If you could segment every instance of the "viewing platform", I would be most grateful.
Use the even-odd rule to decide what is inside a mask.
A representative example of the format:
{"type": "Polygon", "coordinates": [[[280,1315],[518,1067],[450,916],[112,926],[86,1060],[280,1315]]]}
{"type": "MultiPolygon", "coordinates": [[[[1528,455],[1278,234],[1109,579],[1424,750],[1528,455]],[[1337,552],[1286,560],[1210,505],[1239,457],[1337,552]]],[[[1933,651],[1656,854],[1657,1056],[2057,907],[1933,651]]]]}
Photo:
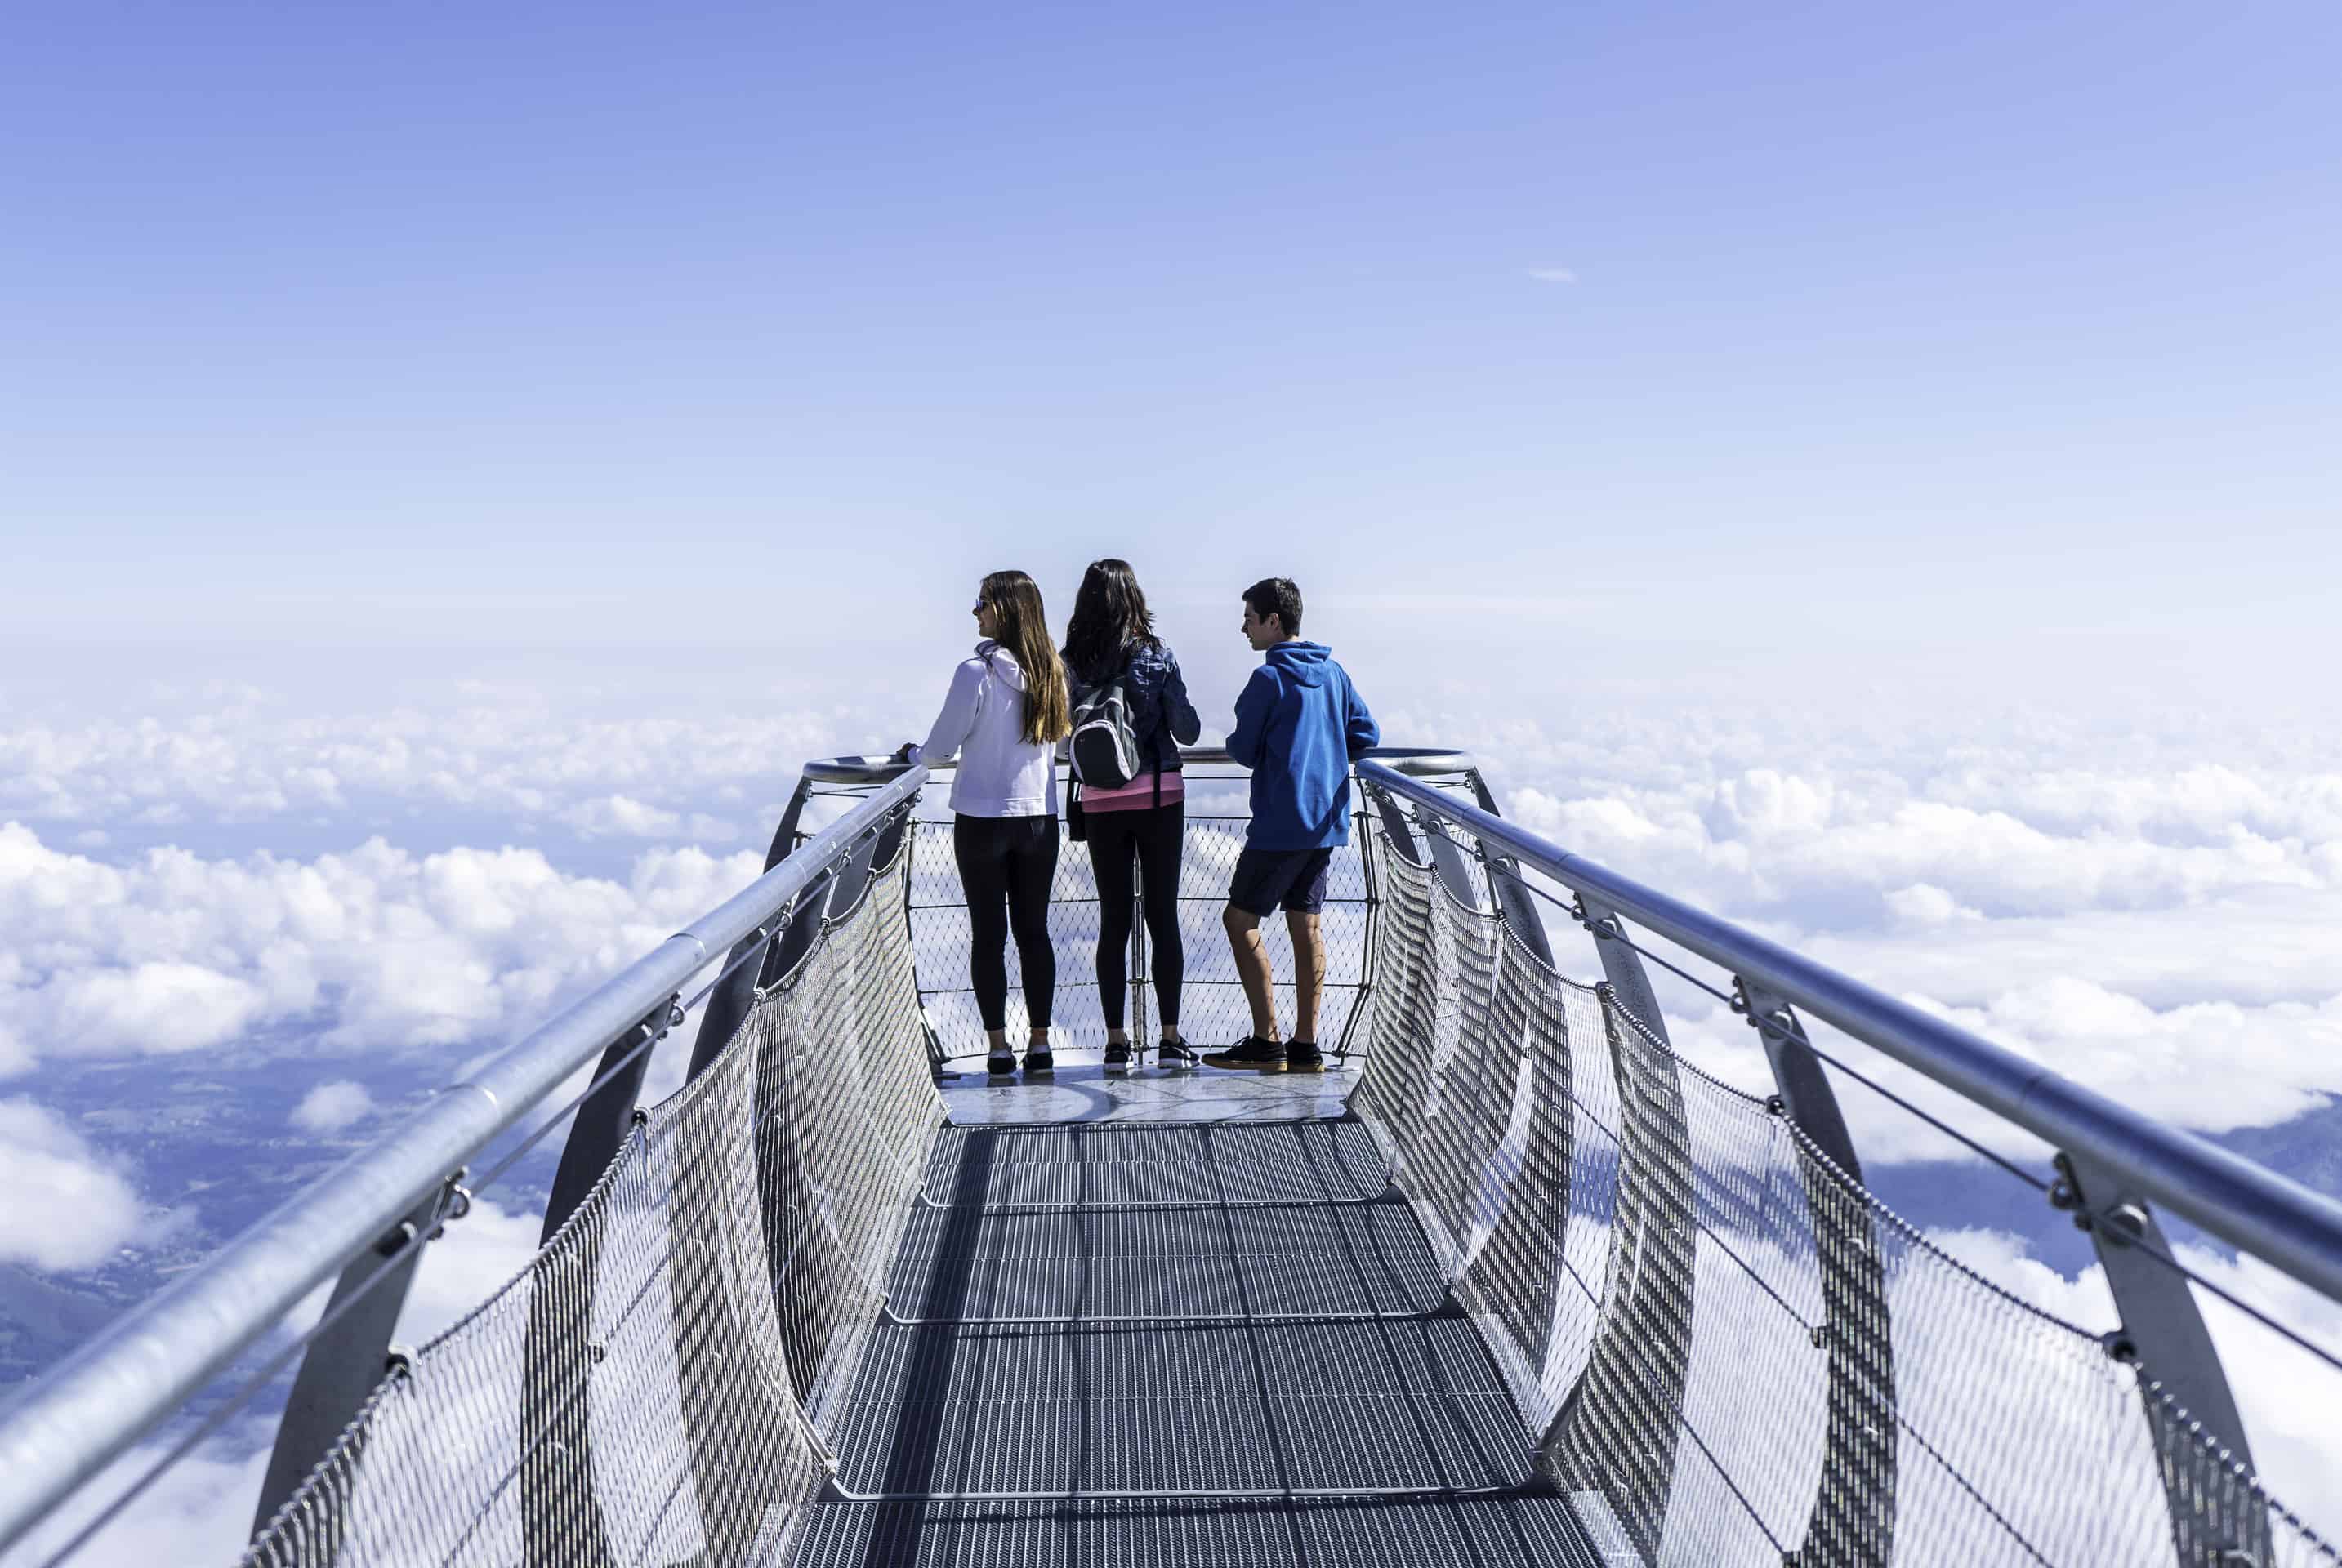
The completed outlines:
{"type": "MultiPolygon", "coordinates": [[[[1066,844],[1053,896],[1055,1073],[989,1081],[946,814],[925,769],[850,757],[808,766],[760,880],[466,1079],[0,1411],[0,1544],[17,1536],[329,1280],[338,1283],[303,1353],[245,1562],[269,1565],[767,1565],[1637,1564],[2307,1564],[2342,1562],[2259,1484],[2242,1415],[2158,1208],[2327,1294],[2342,1298],[2342,1206],[1506,822],[1466,755],[1392,750],[1356,763],[1353,828],[1328,883],[1322,1074],[1106,1069],[1094,955],[1101,914],[1086,854],[1066,844]],[[1980,1151],[2088,1231],[2122,1320],[2111,1334],[2061,1322],[1966,1268],[1871,1193],[1832,1081],[1859,1069],[1807,1034],[1809,1018],[1925,1076],[2057,1151],[2039,1171],[1980,1151]],[[540,1251],[529,1266],[427,1345],[388,1343],[418,1256],[502,1171],[483,1152],[566,1126],[540,1251]],[[1726,1082],[1676,1053],[1648,964],[1728,1002],[1748,1025],[1749,1072],[1726,1082]],[[696,1014],[686,1086],[657,1105],[637,1104],[650,1052],[678,1049],[696,1014]]],[[[1203,1051],[1232,1043],[1250,1022],[1219,914],[1245,824],[1242,774],[1203,750],[1187,757],[1180,1028],[1203,1051]]],[[[1151,1045],[1157,1023],[1144,923],[1134,923],[1125,1002],[1133,1042],[1151,1045]]],[[[1280,1019],[1294,1017],[1286,932],[1267,920],[1280,1019]]],[[[1008,1038],[1027,1024],[1013,984],[1008,1038]]]]}

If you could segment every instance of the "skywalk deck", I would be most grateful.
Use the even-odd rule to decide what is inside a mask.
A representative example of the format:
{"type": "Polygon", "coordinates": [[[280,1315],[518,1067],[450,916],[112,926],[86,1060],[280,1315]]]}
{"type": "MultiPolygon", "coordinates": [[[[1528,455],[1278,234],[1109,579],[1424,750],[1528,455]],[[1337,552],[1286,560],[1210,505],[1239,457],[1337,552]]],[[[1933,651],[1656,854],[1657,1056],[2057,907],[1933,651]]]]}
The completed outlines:
{"type": "Polygon", "coordinates": [[[1342,1118],[1347,1072],[1316,1080],[1216,1074],[1106,1075],[1076,1061],[1051,1085],[947,1085],[952,1124],[936,1140],[926,1192],[893,1265],[887,1303],[838,1434],[836,1488],[808,1508],[790,1560],[800,1564],[1434,1564],[1512,1562],[1594,1566],[1601,1562],[1566,1501],[1533,1480],[1532,1443],[1481,1337],[1449,1302],[1436,1257],[1363,1123],[1342,1118]]]}

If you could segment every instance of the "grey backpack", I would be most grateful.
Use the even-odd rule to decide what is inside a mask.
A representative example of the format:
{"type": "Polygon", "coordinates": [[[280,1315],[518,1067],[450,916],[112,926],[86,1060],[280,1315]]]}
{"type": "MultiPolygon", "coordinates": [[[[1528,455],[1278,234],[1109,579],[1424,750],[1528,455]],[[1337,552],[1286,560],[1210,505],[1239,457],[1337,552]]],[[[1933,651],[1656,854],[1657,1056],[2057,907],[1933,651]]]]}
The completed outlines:
{"type": "Polygon", "coordinates": [[[1141,768],[1138,743],[1131,716],[1126,671],[1096,687],[1074,706],[1069,753],[1075,774],[1084,785],[1096,789],[1119,788],[1133,783],[1141,768]]]}

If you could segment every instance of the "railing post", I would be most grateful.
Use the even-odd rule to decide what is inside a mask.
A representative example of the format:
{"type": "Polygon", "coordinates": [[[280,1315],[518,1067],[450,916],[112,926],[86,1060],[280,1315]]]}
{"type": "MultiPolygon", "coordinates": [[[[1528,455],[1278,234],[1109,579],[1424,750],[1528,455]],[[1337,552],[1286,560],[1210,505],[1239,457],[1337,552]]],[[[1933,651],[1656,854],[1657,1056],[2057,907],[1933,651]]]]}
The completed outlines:
{"type": "Polygon", "coordinates": [[[1144,909],[1146,890],[1144,864],[1133,844],[1134,870],[1130,935],[1128,939],[1127,968],[1126,1034],[1130,1041],[1134,1064],[1147,1043],[1148,1016],[1146,1001],[1147,995],[1149,951],[1144,909]]]}
{"type": "Polygon", "coordinates": [[[1761,986],[1739,977],[1740,1009],[1761,1037],[1778,1092],[1774,1105],[1846,1179],[1836,1182],[1801,1148],[1798,1160],[1818,1264],[1824,1316],[1816,1343],[1828,1353],[1826,1444],[1818,1490],[1796,1560],[1800,1568],[1884,1568],[1891,1558],[1897,1512],[1897,1415],[1892,1338],[1875,1216],[1857,1190],[1863,1176],[1845,1119],[1818,1057],[1789,1004],[1761,986]]]}
{"type": "MultiPolygon", "coordinates": [[[[744,962],[749,947],[772,942],[775,934],[761,930],[736,945],[726,959],[727,975],[708,996],[688,1068],[688,1078],[696,1079],[732,1037],[753,1005],[756,991],[764,982],[762,964],[744,962]]],[[[801,776],[786,807],[767,854],[766,869],[768,874],[792,853],[802,812],[814,789],[811,776],[801,776]]]]}
{"type": "Polygon", "coordinates": [[[468,1212],[469,1197],[458,1184],[463,1174],[459,1170],[368,1251],[344,1267],[324,1311],[329,1316],[354,1294],[365,1293],[306,1347],[284,1412],[257,1502],[253,1534],[258,1534],[329,1450],[387,1373],[391,1338],[426,1243],[445,1222],[468,1212]]]}
{"type": "MultiPolygon", "coordinates": [[[[1496,907],[1507,926],[1534,954],[1550,967],[1553,958],[1548,935],[1533,897],[1519,873],[1518,863],[1511,857],[1492,854],[1485,841],[1481,847],[1496,907]]],[[[1466,775],[1482,810],[1496,817],[1502,814],[1478,768],[1473,767],[1466,775]]]]}
{"type": "Polygon", "coordinates": [[[1458,903],[1469,909],[1479,910],[1485,907],[1481,891],[1472,869],[1472,862],[1441,820],[1434,816],[1419,820],[1422,837],[1429,851],[1435,871],[1458,903]]]}
{"type": "Polygon", "coordinates": [[[1334,1049],[1337,1064],[1346,1064],[1359,1024],[1376,1004],[1381,936],[1381,899],[1372,836],[1375,815],[1403,824],[1405,820],[1381,792],[1356,776],[1354,763],[1351,775],[1357,793],[1353,817],[1353,831],[1356,837],[1364,899],[1363,947],[1358,988],[1334,1049]]]}
{"type": "Polygon", "coordinates": [[[1611,1016],[1606,1026],[1620,1107],[1620,1160],[1610,1264],[1614,1294],[1585,1370],[1539,1443],[1540,1460],[1567,1488],[1597,1492],[1646,1561],[1656,1562],[1668,1505],[1681,1432],[1695,1303],[1695,1176],[1680,1080],[1649,980],[1614,910],[1581,894],[1581,914],[1596,939],[1610,1001],[1647,1028],[1649,1036],[1611,1016]]]}
{"type": "MultiPolygon", "coordinates": [[[[609,1561],[606,1538],[590,1483],[584,1489],[585,1518],[560,1525],[565,1475],[593,1476],[586,1385],[591,1369],[584,1345],[574,1342],[576,1323],[590,1322],[599,1236],[589,1237],[573,1255],[540,1260],[523,1347],[524,1430],[536,1436],[521,1453],[521,1488],[525,1562],[532,1568],[559,1561],[594,1568],[609,1561]],[[545,1266],[570,1270],[565,1293],[546,1287],[545,1266]]],[[[540,1250],[548,1245],[601,1180],[636,1122],[636,1106],[655,1043],[684,1017],[673,997],[606,1049],[595,1076],[610,1075],[580,1106],[564,1147],[540,1232],[540,1250]]]]}
{"type": "Polygon", "coordinates": [[[2052,1203],[2073,1211],[2077,1226],[2087,1232],[2106,1277],[2122,1326],[2107,1339],[2108,1353],[2119,1361],[2140,1363],[2140,1396],[2153,1437],[2171,1515],[2177,1561],[2184,1564],[2264,1568],[2271,1563],[2267,1508],[2236,1477],[2254,1473],[2247,1434],[2217,1353],[2189,1283],[2168,1262],[2173,1253],[2147,1200],[2104,1166],[2066,1152],[2056,1158],[2062,1179],[2052,1188],[2052,1203]],[[2177,1425],[2166,1396],[2213,1444],[2212,1453],[2192,1453],[2198,1434],[2177,1425]]]}

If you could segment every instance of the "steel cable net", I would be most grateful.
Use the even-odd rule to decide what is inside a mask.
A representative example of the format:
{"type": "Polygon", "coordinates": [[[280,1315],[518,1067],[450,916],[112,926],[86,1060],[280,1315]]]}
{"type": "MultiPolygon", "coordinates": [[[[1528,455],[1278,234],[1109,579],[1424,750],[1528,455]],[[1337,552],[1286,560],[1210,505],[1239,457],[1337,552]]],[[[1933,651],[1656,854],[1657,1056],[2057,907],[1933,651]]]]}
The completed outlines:
{"type": "Polygon", "coordinates": [[[586,1200],[521,1274],[395,1370],[243,1559],[254,1565],[721,1564],[776,1562],[828,1469],[828,1434],[836,1430],[942,1112],[927,1068],[906,934],[907,854],[898,854],[779,984],[762,995],[719,1056],[682,1091],[648,1113],[586,1200]]]}
{"type": "MultiPolygon", "coordinates": [[[[1244,776],[1193,764],[1186,773],[1185,828],[1177,905],[1185,963],[1181,1032],[1201,1047],[1229,1044],[1250,1033],[1251,1017],[1220,918],[1247,823],[1244,776]]],[[[932,812],[921,819],[911,899],[912,933],[922,997],[943,1052],[956,1059],[983,1055],[986,1044],[969,978],[969,919],[952,848],[952,818],[932,812]]],[[[1047,920],[1056,969],[1052,1019],[1061,1043],[1096,1047],[1106,1038],[1095,962],[1100,933],[1098,893],[1088,844],[1062,840],[1047,920]]],[[[1354,843],[1335,851],[1320,924],[1328,956],[1318,1035],[1328,1047],[1351,1037],[1351,1018],[1369,977],[1366,873],[1353,833],[1354,843]]],[[[1134,1040],[1152,1041],[1159,1018],[1150,979],[1155,968],[1143,921],[1136,920],[1142,961],[1126,964],[1131,991],[1125,1019],[1134,1040]]],[[[1293,962],[1284,920],[1274,915],[1261,923],[1276,974],[1279,1018],[1289,1026],[1294,1019],[1293,962]]],[[[1010,980],[1006,1027],[1012,1044],[1021,1048],[1028,1020],[1021,988],[1022,965],[1013,941],[1006,953],[1010,980]]]]}
{"type": "Polygon", "coordinates": [[[1480,1326],[1529,1431],[1546,1433],[1539,1463],[1621,1561],[1862,1564],[2331,1563],[2340,1560],[2203,1439],[2137,1364],[2116,1360],[2097,1336],[2020,1302],[1954,1261],[1823,1156],[1785,1116],[1683,1062],[1608,989],[1566,980],[1497,916],[1458,903],[1440,876],[1375,833],[1371,855],[1380,934],[1369,1057],[1353,1105],[1378,1133],[1395,1175],[1446,1262],[1458,1302],[1480,1326]],[[2224,1526],[2250,1543],[2250,1558],[2214,1556],[2197,1525],[2224,1526]],[[2195,1522],[2175,1529],[2166,1482],[2191,1499],[2195,1522]]]}

